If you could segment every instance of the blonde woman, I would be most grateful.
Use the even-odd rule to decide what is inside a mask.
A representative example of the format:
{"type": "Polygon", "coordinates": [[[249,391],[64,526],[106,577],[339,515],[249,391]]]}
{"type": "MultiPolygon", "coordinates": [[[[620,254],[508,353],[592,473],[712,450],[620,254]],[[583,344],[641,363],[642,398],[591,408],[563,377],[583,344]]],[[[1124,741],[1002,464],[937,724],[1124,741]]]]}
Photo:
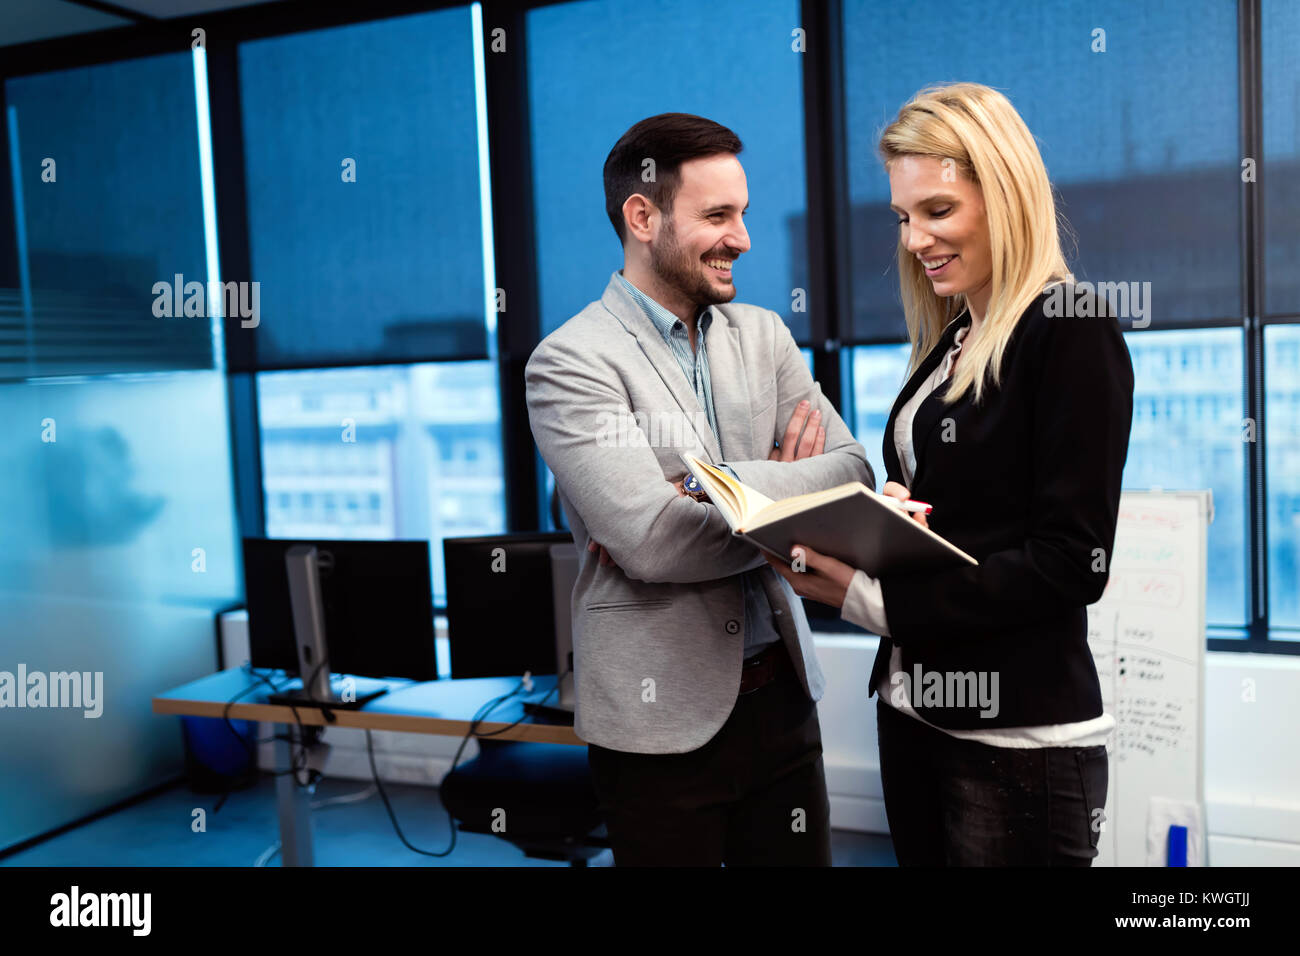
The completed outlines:
{"type": "Polygon", "coordinates": [[[1034,139],[1009,100],[986,85],[959,83],[921,90],[882,133],[879,146],[899,224],[897,254],[904,311],[912,348],[908,380],[893,405],[883,440],[888,494],[931,504],[928,526],[978,559],[978,567],[873,577],[804,547],[806,570],[799,573],[773,561],[799,594],[843,609],[842,616],[882,636],[873,672],[885,807],[897,857],[901,865],[1089,865],[1096,853],[1107,789],[1106,741],[1114,722],[1105,712],[1087,640],[1086,607],[1102,594],[1107,580],[1132,414],[1133,369],[1119,326],[1104,301],[1084,298],[1063,258],[1050,182],[1034,139]]]}

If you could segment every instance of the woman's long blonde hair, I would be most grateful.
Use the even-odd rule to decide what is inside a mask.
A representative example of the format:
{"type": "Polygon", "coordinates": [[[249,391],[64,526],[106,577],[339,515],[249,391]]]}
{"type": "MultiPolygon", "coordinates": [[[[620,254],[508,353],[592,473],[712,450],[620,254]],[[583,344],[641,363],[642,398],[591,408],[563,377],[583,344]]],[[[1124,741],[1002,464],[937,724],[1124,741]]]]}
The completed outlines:
{"type": "MultiPolygon", "coordinates": [[[[879,153],[887,171],[893,161],[908,154],[952,161],[959,172],[981,188],[988,222],[992,261],[991,297],[978,337],[962,354],[943,401],[953,403],[972,387],[978,404],[988,383],[999,383],[1002,357],[1021,314],[1050,283],[1075,281],[1062,254],[1054,196],[1037,144],[1019,114],[1003,94],[985,85],[964,82],[925,87],[906,103],[880,136],[879,153]]],[[[911,347],[909,377],[939,340],[944,328],[966,308],[965,295],[942,297],[936,295],[919,259],[902,244],[901,229],[897,251],[902,301],[911,347]]]]}

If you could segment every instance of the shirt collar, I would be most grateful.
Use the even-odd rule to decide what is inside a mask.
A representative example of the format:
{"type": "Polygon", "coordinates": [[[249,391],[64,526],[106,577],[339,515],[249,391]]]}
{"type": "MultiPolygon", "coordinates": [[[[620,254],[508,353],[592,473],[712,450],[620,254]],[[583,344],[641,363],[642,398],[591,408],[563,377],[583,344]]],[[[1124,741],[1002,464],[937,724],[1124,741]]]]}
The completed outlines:
{"type": "MultiPolygon", "coordinates": [[[[621,283],[666,340],[670,337],[674,329],[681,326],[684,332],[684,325],[678,317],[647,295],[625,278],[621,270],[615,273],[621,283]]],[[[712,320],[712,308],[706,306],[697,317],[697,328],[700,334],[707,332],[712,320]]]]}

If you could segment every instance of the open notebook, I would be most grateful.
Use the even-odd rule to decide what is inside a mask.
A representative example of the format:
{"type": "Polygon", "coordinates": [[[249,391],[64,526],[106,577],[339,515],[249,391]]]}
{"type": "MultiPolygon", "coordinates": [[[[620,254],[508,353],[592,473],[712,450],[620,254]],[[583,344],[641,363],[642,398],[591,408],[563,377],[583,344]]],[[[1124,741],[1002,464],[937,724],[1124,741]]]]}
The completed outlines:
{"type": "Polygon", "coordinates": [[[875,577],[883,573],[902,573],[978,563],[973,557],[908,516],[893,498],[878,493],[857,481],[816,492],[775,501],[695,456],[683,453],[682,460],[698,480],[737,536],[743,537],[790,564],[790,550],[796,542],[836,558],[875,577]]]}

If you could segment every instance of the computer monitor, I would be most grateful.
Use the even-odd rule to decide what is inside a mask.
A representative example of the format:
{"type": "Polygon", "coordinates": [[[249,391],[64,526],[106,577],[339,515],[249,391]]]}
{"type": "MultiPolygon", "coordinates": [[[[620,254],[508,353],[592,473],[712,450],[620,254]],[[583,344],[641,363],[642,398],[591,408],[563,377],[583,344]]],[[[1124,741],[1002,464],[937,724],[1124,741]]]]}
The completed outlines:
{"type": "Polygon", "coordinates": [[[245,590],[249,621],[250,661],[255,668],[279,668],[296,675],[299,669],[285,555],[295,545],[311,545],[317,549],[320,599],[323,606],[329,671],[334,674],[427,681],[437,678],[429,549],[427,541],[302,540],[243,538],[245,590]]]}
{"type": "Polygon", "coordinates": [[[571,533],[554,532],[443,539],[452,678],[519,676],[527,670],[535,674],[557,674],[568,666],[557,668],[555,608],[551,562],[551,546],[567,542],[573,548],[571,533]]]}

